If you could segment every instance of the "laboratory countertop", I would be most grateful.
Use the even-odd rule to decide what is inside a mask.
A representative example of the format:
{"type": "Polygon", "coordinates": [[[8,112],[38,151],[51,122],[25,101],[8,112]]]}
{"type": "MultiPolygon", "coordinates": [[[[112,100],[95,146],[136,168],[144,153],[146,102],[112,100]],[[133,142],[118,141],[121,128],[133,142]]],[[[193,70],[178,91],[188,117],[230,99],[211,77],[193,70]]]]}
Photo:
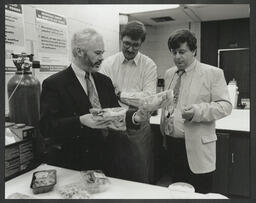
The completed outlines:
{"type": "MultiPolygon", "coordinates": [[[[30,196],[32,200],[33,199],[62,199],[61,195],[56,191],[63,186],[81,181],[81,175],[79,171],[72,170],[49,165],[43,164],[34,169],[24,174],[10,180],[5,183],[5,198],[14,193],[19,193],[30,196]],[[54,187],[52,191],[45,193],[37,194],[33,194],[32,189],[30,189],[30,184],[32,179],[32,175],[35,171],[44,170],[49,170],[54,168],[57,172],[57,183],[54,187]]],[[[165,187],[147,184],[124,180],[109,177],[110,181],[110,187],[105,191],[100,193],[92,194],[90,199],[226,199],[228,198],[220,194],[214,193],[203,194],[189,191],[191,192],[172,191],[165,187]]]]}
{"type": "MultiPolygon", "coordinates": [[[[216,121],[216,129],[220,130],[224,130],[239,131],[250,132],[250,110],[247,109],[243,110],[237,109],[233,109],[231,114],[228,116],[223,118],[216,121]]],[[[158,115],[150,117],[150,124],[159,125],[160,125],[161,110],[160,112],[159,110],[158,115]]]]}

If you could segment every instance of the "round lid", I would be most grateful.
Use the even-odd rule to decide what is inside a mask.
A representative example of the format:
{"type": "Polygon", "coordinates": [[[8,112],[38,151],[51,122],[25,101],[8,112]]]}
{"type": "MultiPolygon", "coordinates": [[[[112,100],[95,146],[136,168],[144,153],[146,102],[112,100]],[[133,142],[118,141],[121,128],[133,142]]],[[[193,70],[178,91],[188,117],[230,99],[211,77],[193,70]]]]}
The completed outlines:
{"type": "Polygon", "coordinates": [[[174,183],[170,185],[169,185],[168,189],[171,191],[186,192],[195,192],[195,190],[193,186],[191,184],[183,182],[178,182],[174,183]]]}

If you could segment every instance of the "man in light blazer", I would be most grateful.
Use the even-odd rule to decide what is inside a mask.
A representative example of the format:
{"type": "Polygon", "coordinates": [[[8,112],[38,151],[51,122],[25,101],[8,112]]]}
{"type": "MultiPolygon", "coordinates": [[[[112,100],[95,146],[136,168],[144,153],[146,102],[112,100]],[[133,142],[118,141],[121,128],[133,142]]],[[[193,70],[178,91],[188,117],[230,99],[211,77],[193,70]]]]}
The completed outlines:
{"type": "Polygon", "coordinates": [[[200,62],[195,58],[197,47],[197,41],[193,33],[185,29],[174,31],[169,38],[168,43],[169,50],[172,53],[175,66],[167,70],[165,77],[165,89],[173,89],[174,93],[174,103],[170,106],[162,109],[161,123],[160,127],[161,131],[164,136],[164,143],[167,149],[173,182],[187,182],[191,184],[195,187],[196,192],[206,193],[211,192],[213,173],[216,168],[216,143],[217,137],[215,131],[215,121],[230,114],[232,110],[232,105],[230,101],[228,90],[223,71],[220,69],[200,62]]]}

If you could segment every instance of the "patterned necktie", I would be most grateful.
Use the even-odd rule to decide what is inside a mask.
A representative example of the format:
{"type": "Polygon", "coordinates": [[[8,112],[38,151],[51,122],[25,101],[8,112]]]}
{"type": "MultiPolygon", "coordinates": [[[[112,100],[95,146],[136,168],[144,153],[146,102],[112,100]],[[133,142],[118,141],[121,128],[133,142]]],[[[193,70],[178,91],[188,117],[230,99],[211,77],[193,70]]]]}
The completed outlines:
{"type": "Polygon", "coordinates": [[[173,90],[174,96],[174,106],[176,107],[178,102],[180,89],[181,81],[181,77],[185,71],[186,70],[178,70],[177,73],[179,77],[178,77],[177,81],[173,90]]]}
{"type": "Polygon", "coordinates": [[[93,108],[101,108],[101,106],[96,90],[89,76],[89,74],[90,73],[86,72],[85,77],[85,79],[87,87],[87,93],[91,104],[93,108]]]}
{"type": "MultiPolygon", "coordinates": [[[[173,106],[166,107],[165,114],[165,118],[163,118],[164,125],[164,129],[165,135],[171,135],[173,133],[174,129],[174,116],[173,114],[178,102],[179,95],[181,82],[181,77],[185,70],[178,70],[177,73],[179,77],[178,78],[176,82],[175,86],[173,90],[174,98],[174,102],[173,106]]],[[[166,139],[164,135],[164,143],[166,139]]]]}

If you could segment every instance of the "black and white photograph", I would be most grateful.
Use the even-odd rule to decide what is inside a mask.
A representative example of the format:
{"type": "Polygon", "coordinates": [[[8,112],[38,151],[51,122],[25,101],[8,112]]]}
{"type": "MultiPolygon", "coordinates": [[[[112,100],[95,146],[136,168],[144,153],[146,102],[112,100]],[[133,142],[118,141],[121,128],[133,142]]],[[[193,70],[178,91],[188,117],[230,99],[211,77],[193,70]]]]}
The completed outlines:
{"type": "Polygon", "coordinates": [[[3,161],[4,199],[169,199],[213,199],[248,200],[256,198],[255,186],[256,170],[255,157],[256,147],[255,128],[251,126],[253,101],[251,76],[255,73],[252,61],[252,50],[255,54],[255,44],[252,44],[252,9],[250,1],[238,1],[233,3],[149,4],[16,4],[4,4],[5,27],[5,46],[3,67],[4,81],[3,93],[4,129],[3,161]]]}

